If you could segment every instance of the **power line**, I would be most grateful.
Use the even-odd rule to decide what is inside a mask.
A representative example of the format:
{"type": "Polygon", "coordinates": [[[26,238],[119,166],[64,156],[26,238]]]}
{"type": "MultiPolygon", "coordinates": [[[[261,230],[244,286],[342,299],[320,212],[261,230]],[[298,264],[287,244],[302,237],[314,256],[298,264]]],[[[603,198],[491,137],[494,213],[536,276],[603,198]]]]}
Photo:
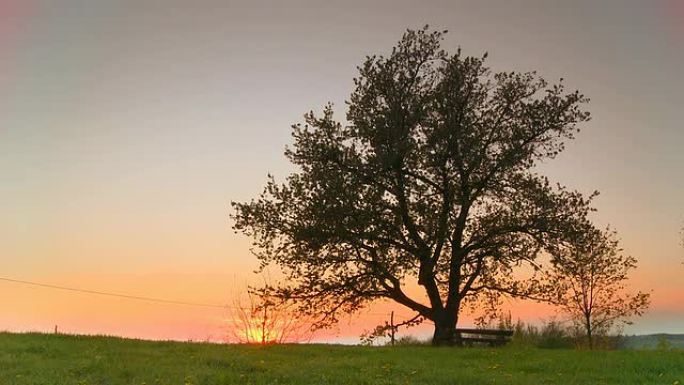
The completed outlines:
{"type": "Polygon", "coordinates": [[[10,282],[46,288],[91,294],[130,299],[143,301],[190,306],[208,307],[225,309],[233,307],[223,305],[200,303],[181,301],[157,298],[108,292],[69,287],[49,284],[3,277],[0,277],[0,280],[10,282]]]}
{"type": "MultiPolygon", "coordinates": [[[[17,279],[5,277],[0,277],[0,280],[8,282],[15,283],[39,287],[53,289],[90,294],[114,297],[142,301],[170,304],[190,306],[205,307],[227,309],[240,310],[249,310],[249,308],[235,306],[201,303],[175,300],[133,295],[93,290],[71,287],[17,279]]],[[[373,312],[363,312],[360,314],[382,316],[389,316],[390,312],[385,313],[373,312]]],[[[407,318],[411,318],[407,316],[399,315],[407,318]]]]}

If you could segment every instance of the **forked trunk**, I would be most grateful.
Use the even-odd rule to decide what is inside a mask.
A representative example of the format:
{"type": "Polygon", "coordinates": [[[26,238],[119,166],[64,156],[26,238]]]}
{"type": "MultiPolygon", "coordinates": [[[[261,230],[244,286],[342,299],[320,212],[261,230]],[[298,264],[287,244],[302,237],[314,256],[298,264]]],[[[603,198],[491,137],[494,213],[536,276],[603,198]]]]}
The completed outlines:
{"type": "Polygon", "coordinates": [[[442,314],[434,319],[434,325],[435,327],[432,342],[433,346],[448,346],[461,345],[460,337],[456,331],[457,317],[452,315],[442,314]]]}

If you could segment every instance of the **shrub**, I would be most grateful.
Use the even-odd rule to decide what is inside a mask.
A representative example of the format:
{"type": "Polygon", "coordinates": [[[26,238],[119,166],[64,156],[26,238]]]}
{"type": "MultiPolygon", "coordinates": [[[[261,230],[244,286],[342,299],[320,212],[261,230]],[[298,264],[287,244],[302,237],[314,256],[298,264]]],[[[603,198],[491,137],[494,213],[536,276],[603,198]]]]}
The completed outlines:
{"type": "Polygon", "coordinates": [[[570,328],[563,326],[558,320],[550,320],[541,327],[540,338],[537,346],[541,348],[548,348],[552,349],[565,348],[571,348],[576,345],[570,328]]]}
{"type": "Polygon", "coordinates": [[[565,348],[571,348],[576,345],[571,328],[566,327],[560,322],[556,320],[551,320],[544,323],[539,327],[532,325],[526,324],[519,320],[513,327],[514,332],[511,344],[515,346],[526,346],[552,349],[565,348]]]}
{"type": "Polygon", "coordinates": [[[425,340],[421,340],[418,338],[414,336],[410,335],[406,335],[399,338],[395,341],[395,345],[398,346],[412,346],[429,345],[430,341],[425,340]]]}

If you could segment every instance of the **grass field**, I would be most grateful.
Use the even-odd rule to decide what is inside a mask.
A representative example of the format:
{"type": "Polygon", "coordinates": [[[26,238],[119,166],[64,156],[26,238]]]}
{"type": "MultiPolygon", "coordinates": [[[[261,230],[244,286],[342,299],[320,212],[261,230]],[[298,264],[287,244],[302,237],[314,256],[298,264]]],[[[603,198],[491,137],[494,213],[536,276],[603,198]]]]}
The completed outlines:
{"type": "Polygon", "coordinates": [[[494,348],[453,348],[411,347],[377,348],[330,345],[244,346],[171,342],[154,342],[113,338],[58,335],[0,333],[0,385],[60,385],[177,384],[181,385],[202,384],[480,384],[684,384],[684,351],[596,351],[550,350],[514,347],[494,348]]]}

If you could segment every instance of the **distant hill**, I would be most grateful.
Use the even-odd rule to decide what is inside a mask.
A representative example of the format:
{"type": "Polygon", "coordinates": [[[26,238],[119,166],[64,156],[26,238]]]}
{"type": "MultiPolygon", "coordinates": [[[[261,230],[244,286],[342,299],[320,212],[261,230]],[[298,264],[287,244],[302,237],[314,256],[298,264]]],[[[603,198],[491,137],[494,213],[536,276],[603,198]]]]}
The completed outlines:
{"type": "Polygon", "coordinates": [[[648,349],[669,348],[684,349],[684,334],[671,334],[662,333],[658,334],[625,336],[621,347],[627,349],[648,349]]]}

